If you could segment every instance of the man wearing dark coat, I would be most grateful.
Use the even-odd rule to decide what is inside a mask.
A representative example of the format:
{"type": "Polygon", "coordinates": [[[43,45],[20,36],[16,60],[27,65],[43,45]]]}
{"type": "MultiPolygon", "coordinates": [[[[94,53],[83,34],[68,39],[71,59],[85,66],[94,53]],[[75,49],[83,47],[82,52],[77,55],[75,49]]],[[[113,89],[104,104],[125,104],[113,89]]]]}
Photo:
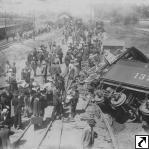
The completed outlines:
{"type": "Polygon", "coordinates": [[[76,113],[76,108],[79,98],[79,92],[76,88],[73,94],[73,98],[71,100],[71,113],[72,117],[74,117],[76,113]]]}
{"type": "Polygon", "coordinates": [[[55,119],[55,115],[56,116],[61,119],[62,114],[63,110],[62,103],[62,99],[59,94],[58,90],[55,88],[53,91],[53,104],[54,108],[52,114],[52,119],[55,119]]]}
{"type": "Polygon", "coordinates": [[[48,82],[47,81],[47,75],[48,65],[45,61],[43,64],[42,75],[43,73],[44,83],[48,82]]]}
{"type": "Polygon", "coordinates": [[[14,107],[14,127],[19,129],[21,126],[21,112],[23,101],[23,96],[19,95],[18,96],[18,92],[15,92],[12,100],[12,104],[14,107]]]}
{"type": "Polygon", "coordinates": [[[62,49],[59,45],[58,47],[57,54],[60,61],[60,64],[62,64],[63,54],[62,49]]]}

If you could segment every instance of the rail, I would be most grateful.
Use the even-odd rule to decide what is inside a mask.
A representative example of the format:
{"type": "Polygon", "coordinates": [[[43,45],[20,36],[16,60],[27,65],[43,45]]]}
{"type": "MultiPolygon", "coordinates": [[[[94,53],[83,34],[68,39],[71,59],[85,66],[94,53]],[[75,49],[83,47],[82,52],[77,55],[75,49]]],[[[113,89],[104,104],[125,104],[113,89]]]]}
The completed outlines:
{"type": "Polygon", "coordinates": [[[32,123],[30,122],[23,132],[19,137],[14,143],[15,144],[19,142],[23,137],[24,135],[30,127],[32,123]]]}
{"type": "Polygon", "coordinates": [[[51,127],[54,121],[53,119],[48,126],[44,134],[39,143],[37,147],[37,149],[40,149],[40,147],[42,144],[44,140],[47,135],[47,134],[51,127]]]}
{"type": "Polygon", "coordinates": [[[0,51],[1,51],[7,48],[15,42],[13,41],[8,41],[10,42],[5,41],[1,41],[3,42],[0,42],[0,51]]]}
{"type": "Polygon", "coordinates": [[[100,115],[104,122],[108,130],[109,134],[111,138],[114,149],[119,149],[119,148],[116,142],[115,137],[113,133],[109,123],[105,117],[104,114],[99,106],[96,105],[98,104],[94,104],[95,108],[99,109],[97,110],[98,114],[99,115],[100,115]]]}

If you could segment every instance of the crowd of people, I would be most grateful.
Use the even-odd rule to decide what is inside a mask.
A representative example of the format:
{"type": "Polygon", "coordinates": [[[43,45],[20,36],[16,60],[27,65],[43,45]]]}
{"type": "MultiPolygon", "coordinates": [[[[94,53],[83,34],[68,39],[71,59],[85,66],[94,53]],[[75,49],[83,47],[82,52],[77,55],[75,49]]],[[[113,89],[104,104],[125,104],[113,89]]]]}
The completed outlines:
{"type": "Polygon", "coordinates": [[[76,113],[76,107],[78,102],[79,96],[79,91],[77,85],[77,81],[80,76],[80,73],[82,69],[82,63],[86,61],[88,62],[90,67],[92,67],[101,61],[102,49],[101,47],[104,30],[100,23],[96,23],[94,28],[88,27],[87,25],[83,24],[81,20],[70,20],[64,24],[63,31],[63,37],[62,44],[66,44],[68,49],[65,55],[64,51],[63,53],[62,45],[58,45],[56,41],[48,43],[48,46],[43,44],[40,47],[32,49],[34,50],[28,54],[27,57],[24,68],[22,68],[21,77],[21,82],[17,82],[16,79],[17,68],[15,63],[11,66],[7,61],[6,67],[6,71],[7,77],[8,87],[2,90],[0,103],[1,107],[1,123],[11,128],[13,124],[15,128],[21,128],[22,120],[22,115],[29,117],[34,116],[44,116],[44,110],[49,104],[54,106],[52,117],[54,119],[56,115],[58,119],[64,117],[64,106],[71,105],[71,111],[70,115],[73,119],[76,113]],[[69,90],[71,94],[71,100],[66,104],[66,97],[69,90]],[[65,66],[66,71],[62,72],[63,62],[65,66]],[[41,83],[38,80],[38,78],[43,78],[41,83]]]}

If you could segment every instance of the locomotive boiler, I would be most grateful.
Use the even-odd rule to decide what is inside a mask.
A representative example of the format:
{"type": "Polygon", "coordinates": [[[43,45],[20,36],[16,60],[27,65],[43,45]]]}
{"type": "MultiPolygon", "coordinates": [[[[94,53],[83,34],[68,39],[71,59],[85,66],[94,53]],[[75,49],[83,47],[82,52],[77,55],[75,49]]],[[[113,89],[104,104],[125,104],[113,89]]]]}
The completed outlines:
{"type": "Polygon", "coordinates": [[[147,106],[149,102],[148,103],[149,83],[149,60],[147,56],[137,49],[133,47],[128,49],[127,50],[120,59],[119,59],[105,68],[108,70],[100,77],[100,82],[98,86],[96,86],[95,99],[98,104],[105,113],[108,113],[114,117],[118,122],[123,123],[127,121],[131,121],[144,122],[144,120],[148,126],[149,122],[149,106],[147,106]]]}

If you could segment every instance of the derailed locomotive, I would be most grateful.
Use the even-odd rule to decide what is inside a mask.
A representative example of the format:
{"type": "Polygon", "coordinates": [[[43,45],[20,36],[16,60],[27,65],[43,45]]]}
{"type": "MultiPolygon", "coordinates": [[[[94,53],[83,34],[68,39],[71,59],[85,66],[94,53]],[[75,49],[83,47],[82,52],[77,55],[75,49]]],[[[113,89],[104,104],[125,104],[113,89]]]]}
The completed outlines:
{"type": "Polygon", "coordinates": [[[149,60],[146,55],[145,55],[140,51],[134,47],[127,49],[119,58],[110,64],[106,65],[103,70],[107,69],[102,74],[100,78],[100,80],[94,81],[94,88],[96,85],[95,98],[96,101],[105,113],[109,113],[113,117],[120,123],[124,123],[128,120],[140,122],[144,121],[148,123],[149,125],[148,115],[149,117],[149,108],[148,104],[149,98],[148,99],[149,89],[149,60]]]}

